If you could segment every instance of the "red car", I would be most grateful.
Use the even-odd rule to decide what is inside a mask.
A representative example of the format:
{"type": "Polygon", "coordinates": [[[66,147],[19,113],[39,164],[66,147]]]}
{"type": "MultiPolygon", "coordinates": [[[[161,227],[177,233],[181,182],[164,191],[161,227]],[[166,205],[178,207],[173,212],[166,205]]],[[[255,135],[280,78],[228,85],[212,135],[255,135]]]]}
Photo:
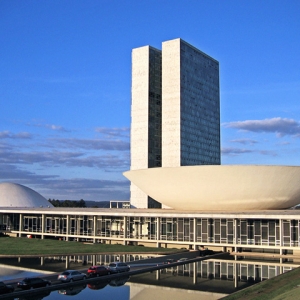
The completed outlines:
{"type": "Polygon", "coordinates": [[[100,265],[102,266],[92,266],[88,269],[87,273],[88,277],[96,277],[105,275],[109,275],[111,273],[109,269],[107,267],[100,265]]]}

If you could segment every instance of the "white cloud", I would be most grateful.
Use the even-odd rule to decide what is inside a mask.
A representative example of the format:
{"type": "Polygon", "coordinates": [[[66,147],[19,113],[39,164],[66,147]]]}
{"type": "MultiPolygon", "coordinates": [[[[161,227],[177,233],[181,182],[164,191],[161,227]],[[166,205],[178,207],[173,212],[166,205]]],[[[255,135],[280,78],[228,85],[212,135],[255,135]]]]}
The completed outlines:
{"type": "Polygon", "coordinates": [[[94,150],[108,150],[125,151],[129,151],[130,147],[130,144],[128,140],[124,141],[122,140],[110,139],[91,139],[69,138],[62,138],[60,139],[53,139],[49,140],[55,142],[57,146],[71,148],[94,150]]]}
{"type": "Polygon", "coordinates": [[[45,127],[55,131],[67,131],[64,127],[52,124],[53,125],[47,124],[46,123],[45,127]]]}
{"type": "Polygon", "coordinates": [[[255,151],[247,149],[233,148],[222,148],[221,150],[221,154],[224,155],[232,155],[234,156],[247,153],[251,153],[255,152],[255,151]]]}
{"type": "Polygon", "coordinates": [[[131,129],[127,127],[117,128],[99,127],[94,130],[97,132],[103,134],[108,137],[113,137],[117,136],[122,137],[129,137],[130,130],[131,129]]]}
{"type": "Polygon", "coordinates": [[[250,139],[237,139],[229,141],[233,143],[238,143],[246,145],[247,144],[253,145],[254,144],[258,143],[258,141],[250,139]]]}
{"type": "Polygon", "coordinates": [[[9,131],[3,131],[1,132],[0,133],[0,139],[31,139],[32,137],[32,135],[30,133],[26,132],[21,132],[14,134],[9,131]]]}
{"type": "Polygon", "coordinates": [[[246,154],[258,154],[266,156],[274,156],[272,157],[278,156],[277,152],[272,150],[256,150],[235,148],[222,148],[221,150],[221,154],[224,156],[238,156],[246,154]]]}
{"type": "Polygon", "coordinates": [[[26,123],[27,126],[31,126],[36,127],[49,129],[55,131],[65,132],[69,132],[71,130],[68,130],[62,126],[53,124],[46,124],[38,122],[39,123],[34,122],[32,123],[26,123]]]}
{"type": "Polygon", "coordinates": [[[2,150],[0,147],[0,165],[5,164],[18,164],[27,165],[38,164],[45,167],[61,166],[72,167],[84,167],[101,169],[106,170],[123,170],[129,168],[129,156],[108,154],[90,155],[84,152],[58,151],[47,151],[31,152],[13,151],[7,148],[2,150]]]}
{"type": "Polygon", "coordinates": [[[231,128],[239,129],[245,131],[256,132],[261,133],[265,132],[266,133],[275,133],[277,136],[282,137],[286,135],[290,135],[294,137],[300,137],[300,122],[296,121],[296,120],[284,118],[277,117],[275,118],[260,120],[251,120],[232,122],[227,123],[223,124],[224,127],[231,128]]]}

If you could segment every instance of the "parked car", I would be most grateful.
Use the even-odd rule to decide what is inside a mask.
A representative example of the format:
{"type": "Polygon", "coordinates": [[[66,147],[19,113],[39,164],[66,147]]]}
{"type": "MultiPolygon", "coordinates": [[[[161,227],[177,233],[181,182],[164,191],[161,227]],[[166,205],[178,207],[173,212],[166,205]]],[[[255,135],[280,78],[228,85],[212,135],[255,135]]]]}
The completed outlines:
{"type": "Polygon", "coordinates": [[[59,275],[57,279],[61,281],[62,282],[72,282],[74,281],[86,279],[86,274],[80,272],[76,270],[67,270],[65,271],[59,275]]]}
{"type": "Polygon", "coordinates": [[[113,273],[126,272],[130,271],[130,265],[129,267],[126,263],[122,262],[112,262],[114,263],[110,263],[108,267],[109,267],[110,272],[113,273]]]}
{"type": "Polygon", "coordinates": [[[87,274],[88,277],[96,277],[105,275],[109,275],[111,273],[108,267],[104,266],[100,265],[102,266],[92,266],[88,269],[87,274]]]}
{"type": "Polygon", "coordinates": [[[45,280],[41,278],[36,277],[32,277],[30,278],[25,278],[17,283],[17,286],[22,289],[26,290],[27,289],[37,288],[49,286],[51,285],[51,282],[47,280],[45,280]]]}
{"type": "Polygon", "coordinates": [[[4,282],[0,282],[0,295],[12,292],[14,291],[14,287],[10,285],[5,284],[4,282]]]}

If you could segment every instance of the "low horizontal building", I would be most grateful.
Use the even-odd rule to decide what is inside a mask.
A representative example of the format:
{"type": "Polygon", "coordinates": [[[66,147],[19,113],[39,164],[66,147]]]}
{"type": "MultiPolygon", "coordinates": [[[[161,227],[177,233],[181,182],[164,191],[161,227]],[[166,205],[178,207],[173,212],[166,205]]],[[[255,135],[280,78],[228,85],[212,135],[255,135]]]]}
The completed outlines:
{"type": "Polygon", "coordinates": [[[18,237],[30,236],[43,239],[48,238],[82,241],[87,241],[95,243],[118,243],[126,245],[133,244],[175,248],[199,249],[202,247],[236,253],[268,253],[274,255],[279,259],[292,261],[298,257],[300,246],[300,216],[299,211],[290,209],[284,210],[223,211],[213,211],[160,209],[84,208],[42,207],[38,205],[34,207],[9,207],[1,205],[0,210],[0,223],[2,230],[18,237]]]}

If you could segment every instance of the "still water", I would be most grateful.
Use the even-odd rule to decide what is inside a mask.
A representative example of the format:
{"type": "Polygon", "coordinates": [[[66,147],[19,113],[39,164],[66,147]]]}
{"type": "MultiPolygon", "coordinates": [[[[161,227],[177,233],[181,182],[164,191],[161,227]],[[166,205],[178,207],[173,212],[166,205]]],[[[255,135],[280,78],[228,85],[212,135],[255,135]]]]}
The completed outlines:
{"type": "MultiPolygon", "coordinates": [[[[196,262],[128,277],[124,276],[109,282],[98,282],[79,283],[78,285],[57,290],[36,297],[22,298],[31,300],[38,299],[54,300],[55,299],[67,299],[71,297],[75,300],[82,299],[86,300],[91,299],[110,299],[127,300],[131,299],[138,300],[153,299],[157,300],[170,298],[190,300],[199,299],[219,299],[237,290],[278,275],[292,269],[293,265],[283,265],[275,262],[273,263],[262,261],[243,261],[210,259],[210,260],[196,262]]],[[[19,261],[15,259],[0,260],[0,281],[8,281],[15,282],[25,277],[50,275],[54,272],[60,272],[66,268],[64,259],[58,258],[44,259],[42,266],[39,258],[33,259],[32,258],[19,261]]],[[[69,269],[79,269],[88,268],[91,264],[75,259],[70,262],[69,269]]],[[[103,257],[95,258],[95,262],[100,265],[99,261],[104,264],[117,259],[106,255],[103,262],[103,257]]],[[[123,259],[134,266],[134,262],[127,257],[123,259]]],[[[143,259],[138,262],[149,262],[143,259]]]]}

